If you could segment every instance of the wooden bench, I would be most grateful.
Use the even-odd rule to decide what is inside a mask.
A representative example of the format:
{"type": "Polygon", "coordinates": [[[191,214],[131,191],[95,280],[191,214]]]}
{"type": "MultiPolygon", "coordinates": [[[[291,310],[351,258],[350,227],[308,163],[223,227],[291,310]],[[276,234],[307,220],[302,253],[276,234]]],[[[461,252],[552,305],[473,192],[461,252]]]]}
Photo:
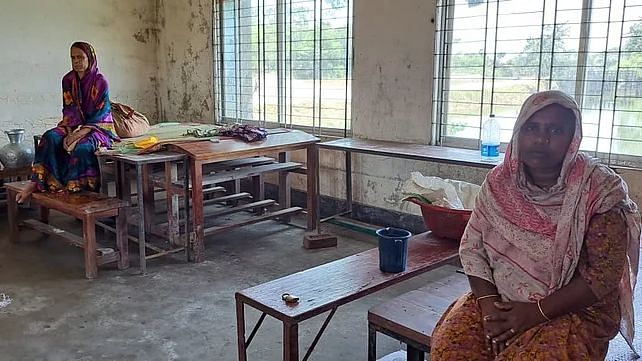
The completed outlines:
{"type": "MultiPolygon", "coordinates": [[[[128,205],[128,202],[96,193],[89,192],[69,193],[65,192],[53,193],[46,193],[34,192],[31,200],[41,206],[40,220],[28,219],[24,221],[23,225],[49,235],[60,238],[75,246],[83,248],[85,256],[85,276],[90,279],[97,277],[97,267],[104,264],[116,262],[120,270],[129,267],[127,243],[127,222],[125,209],[128,205]],[[110,217],[116,217],[116,250],[103,246],[97,242],[95,229],[97,219],[110,217]],[[56,210],[62,213],[77,218],[83,222],[83,236],[81,237],[48,224],[50,209],[56,210]]],[[[29,182],[16,182],[6,184],[7,191],[10,234],[9,243],[16,243],[19,239],[18,209],[15,198],[18,193],[28,186],[29,182]]]]}
{"type": "Polygon", "coordinates": [[[458,243],[433,237],[428,232],[412,237],[409,241],[407,267],[405,271],[400,273],[385,273],[379,270],[379,255],[377,247],[372,249],[246,289],[235,294],[236,304],[238,352],[239,361],[247,361],[247,349],[266,316],[269,315],[283,322],[283,360],[290,361],[299,360],[298,325],[305,320],[329,311],[328,316],[306,352],[303,361],[308,359],[338,307],[367,295],[456,260],[458,256],[458,243]],[[247,338],[245,330],[245,305],[253,307],[263,313],[247,338]],[[281,297],[285,292],[300,297],[297,303],[285,303],[281,297]]]}
{"type": "Polygon", "coordinates": [[[5,168],[0,170],[0,208],[4,206],[7,202],[6,191],[4,185],[5,182],[20,181],[24,181],[29,180],[32,171],[31,166],[26,167],[18,168],[5,168]]]}
{"type": "Polygon", "coordinates": [[[430,351],[431,336],[435,326],[448,306],[460,296],[469,290],[468,280],[465,275],[454,272],[452,276],[416,290],[408,292],[374,307],[368,311],[368,361],[376,361],[376,342],[377,332],[385,334],[407,345],[407,361],[424,361],[426,353],[430,351]]]}

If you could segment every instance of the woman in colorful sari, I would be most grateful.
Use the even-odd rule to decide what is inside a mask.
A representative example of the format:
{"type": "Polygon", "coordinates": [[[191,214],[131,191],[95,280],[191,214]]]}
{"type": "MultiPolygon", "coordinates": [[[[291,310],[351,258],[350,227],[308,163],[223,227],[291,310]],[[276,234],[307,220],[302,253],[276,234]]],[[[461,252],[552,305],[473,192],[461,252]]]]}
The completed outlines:
{"type": "Polygon", "coordinates": [[[62,78],[63,101],[62,120],[56,127],[45,132],[37,147],[32,171],[31,184],[17,196],[16,202],[21,203],[27,200],[33,191],[48,192],[66,191],[77,192],[82,190],[97,191],[99,187],[99,168],[95,153],[99,147],[110,147],[113,141],[118,141],[113,125],[107,80],[98,70],[95,52],[90,44],[83,42],[76,42],[70,47],[72,70],[62,78]]]}
{"type": "Polygon", "coordinates": [[[545,91],[530,96],[522,106],[503,162],[488,174],[477,199],[476,205],[460,245],[460,259],[473,291],[459,298],[443,315],[433,334],[431,360],[604,360],[609,342],[620,330],[631,346],[634,331],[632,297],[637,274],[640,240],[640,217],[635,203],[630,200],[625,182],[609,168],[579,151],[582,134],[580,110],[572,98],[559,91],[545,91]]]}

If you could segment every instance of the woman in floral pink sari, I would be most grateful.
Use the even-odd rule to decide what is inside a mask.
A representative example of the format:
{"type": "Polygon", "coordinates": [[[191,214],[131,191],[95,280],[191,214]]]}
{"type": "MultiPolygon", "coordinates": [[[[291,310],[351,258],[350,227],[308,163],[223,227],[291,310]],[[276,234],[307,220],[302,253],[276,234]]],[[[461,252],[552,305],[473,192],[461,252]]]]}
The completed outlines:
{"type": "Polygon", "coordinates": [[[612,170],[579,151],[582,134],[580,111],[573,99],[560,91],[545,91],[530,96],[522,106],[504,162],[489,173],[477,199],[476,206],[461,242],[460,257],[472,290],[454,303],[442,317],[433,334],[431,360],[604,360],[610,339],[620,330],[630,345],[634,336],[632,296],[637,273],[640,242],[640,217],[635,204],[629,198],[626,184],[612,170]]]}
{"type": "Polygon", "coordinates": [[[98,163],[95,153],[99,147],[110,147],[113,141],[118,141],[113,124],[107,79],[98,71],[96,54],[93,47],[87,42],[74,42],[70,50],[72,69],[62,79],[63,102],[62,119],[56,127],[44,133],[36,149],[30,185],[17,195],[16,202],[21,203],[27,200],[33,191],[43,191],[56,192],[60,191],[77,192],[83,190],[97,191],[100,184],[98,163]]]}

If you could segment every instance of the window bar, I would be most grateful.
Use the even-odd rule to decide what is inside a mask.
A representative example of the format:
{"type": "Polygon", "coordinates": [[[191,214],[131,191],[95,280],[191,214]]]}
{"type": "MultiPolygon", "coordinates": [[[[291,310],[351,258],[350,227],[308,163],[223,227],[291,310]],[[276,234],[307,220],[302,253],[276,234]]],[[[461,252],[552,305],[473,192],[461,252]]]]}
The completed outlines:
{"type": "Polygon", "coordinates": [[[583,0],[582,5],[583,9],[582,10],[580,26],[580,36],[578,48],[578,55],[575,86],[575,98],[580,109],[582,109],[584,88],[584,81],[586,77],[588,53],[588,46],[589,42],[592,0],[583,0]]]}
{"type": "MultiPolygon", "coordinates": [[[[446,100],[445,94],[447,93],[449,84],[447,80],[449,73],[450,58],[447,55],[448,51],[448,46],[452,41],[452,31],[440,31],[440,54],[437,58],[439,63],[436,71],[438,75],[437,84],[440,97],[437,108],[434,112],[437,123],[436,130],[431,141],[432,144],[441,145],[445,137],[446,115],[444,111],[446,100]]],[[[449,5],[449,0],[442,0],[442,5],[440,24],[439,28],[444,29],[452,29],[454,20],[454,6],[449,5]]]]}
{"type": "Polygon", "coordinates": [[[278,97],[277,104],[277,123],[280,125],[285,120],[285,100],[287,89],[285,89],[286,74],[285,69],[286,65],[284,59],[284,48],[286,44],[284,37],[285,33],[283,28],[285,25],[284,0],[277,0],[276,4],[277,10],[277,19],[276,23],[277,29],[277,90],[278,97]]]}
{"type": "MultiPolygon", "coordinates": [[[[613,149],[613,141],[615,128],[616,118],[618,91],[619,76],[620,70],[620,65],[622,50],[622,44],[625,14],[626,12],[626,0],[624,0],[623,3],[622,13],[622,17],[620,23],[620,32],[617,61],[615,81],[614,87],[613,110],[613,116],[611,124],[611,130],[609,147],[608,162],[609,166],[611,164],[611,160],[613,149]]],[[[605,65],[605,71],[606,69],[606,63],[605,65]]]]}
{"type": "Polygon", "coordinates": [[[213,45],[218,53],[215,58],[216,62],[214,66],[214,75],[216,80],[215,87],[216,91],[215,98],[216,105],[215,106],[215,123],[221,123],[224,116],[224,104],[223,100],[225,96],[224,86],[222,81],[223,77],[224,65],[223,50],[224,44],[223,40],[225,35],[223,23],[223,2],[221,1],[214,6],[214,15],[213,22],[215,25],[213,29],[214,32],[212,36],[213,41],[213,45]]]}
{"type": "Polygon", "coordinates": [[[542,17],[540,35],[539,59],[538,62],[538,69],[537,88],[537,92],[541,91],[540,90],[540,86],[542,73],[542,63],[543,53],[544,39],[545,17],[546,4],[547,0],[542,0],[542,17]]]}
{"type": "Polygon", "coordinates": [[[548,86],[548,90],[551,90],[552,86],[553,78],[553,69],[555,49],[555,40],[557,24],[558,3],[557,0],[555,0],[554,13],[553,25],[553,29],[551,43],[551,52],[549,80],[548,86]]]}
{"type": "Polygon", "coordinates": [[[235,80],[234,84],[235,88],[235,114],[236,122],[240,121],[239,113],[241,106],[240,101],[241,97],[240,74],[240,46],[238,45],[240,42],[240,0],[235,0],[234,5],[234,18],[235,32],[234,37],[237,44],[234,44],[235,62],[235,80]]]}
{"type": "Polygon", "coordinates": [[[319,4],[319,92],[318,96],[319,102],[318,121],[319,128],[319,135],[321,135],[322,123],[322,110],[323,106],[322,95],[322,85],[323,75],[322,71],[323,67],[323,58],[322,60],[323,55],[322,51],[323,47],[323,40],[322,36],[323,28],[323,1],[317,1],[319,4]]]}
{"type": "Polygon", "coordinates": [[[316,0],[315,0],[314,4],[314,8],[313,27],[314,27],[313,34],[313,73],[312,71],[313,77],[313,110],[312,121],[313,119],[312,128],[312,133],[315,134],[316,114],[316,65],[317,67],[316,61],[317,41],[316,43],[317,35],[316,27],[317,19],[317,4],[316,0]]]}
{"type": "MultiPolygon", "coordinates": [[[[261,48],[262,44],[261,39],[261,33],[264,32],[264,28],[261,27],[260,16],[260,4],[259,0],[256,0],[257,18],[257,66],[256,70],[258,86],[258,96],[257,100],[258,110],[258,116],[257,123],[260,124],[261,118],[262,107],[261,106],[262,88],[263,82],[262,83],[261,64],[261,48]]],[[[252,113],[254,113],[253,94],[252,95],[252,113]]],[[[252,86],[254,92],[254,83],[252,86]]]]}
{"type": "MultiPolygon", "coordinates": [[[[497,1],[496,4],[495,28],[494,46],[493,53],[493,65],[492,69],[491,88],[491,97],[490,110],[490,114],[493,114],[494,104],[494,97],[495,87],[494,89],[495,81],[495,74],[497,58],[497,42],[499,22],[499,7],[500,1],[497,1]]],[[[479,141],[481,145],[481,138],[479,141]]]]}
{"type": "MultiPolygon", "coordinates": [[[[262,0],[262,29],[263,27],[262,36],[262,55],[263,63],[262,61],[263,69],[262,67],[263,79],[263,117],[262,122],[259,118],[259,125],[265,125],[267,116],[266,105],[267,92],[266,83],[267,83],[266,68],[265,43],[266,45],[265,39],[265,35],[266,31],[265,26],[266,23],[265,18],[265,0],[262,0]]],[[[259,100],[260,103],[260,97],[259,100]]]]}
{"type": "Polygon", "coordinates": [[[289,122],[290,128],[292,128],[293,114],[293,84],[292,61],[292,23],[291,25],[292,19],[292,0],[289,0],[289,19],[290,23],[289,30],[289,54],[288,58],[289,68],[289,110],[289,122]]]}
{"type": "Polygon", "coordinates": [[[348,77],[349,79],[350,56],[351,43],[350,40],[350,0],[347,0],[346,15],[346,33],[345,42],[346,46],[345,59],[345,71],[344,106],[344,137],[347,137],[348,121],[348,90],[349,84],[348,77]]]}
{"type": "Polygon", "coordinates": [[[608,46],[609,40],[611,19],[612,9],[612,0],[609,0],[608,19],[606,33],[606,39],[604,51],[602,73],[602,78],[601,89],[599,97],[598,126],[597,136],[595,148],[595,157],[597,157],[599,149],[600,139],[602,114],[603,110],[603,106],[605,87],[607,65],[608,46]]]}
{"type": "MultiPolygon", "coordinates": [[[[478,146],[481,150],[481,144],[483,121],[484,99],[485,87],[486,69],[487,47],[488,38],[489,4],[489,0],[486,3],[486,15],[484,39],[483,59],[482,66],[483,64],[482,73],[482,80],[481,87],[480,104],[481,102],[479,116],[480,121],[478,142],[478,146]]],[[[495,51],[496,54],[496,48],[495,51]]],[[[492,104],[492,98],[491,101],[492,104]]]]}

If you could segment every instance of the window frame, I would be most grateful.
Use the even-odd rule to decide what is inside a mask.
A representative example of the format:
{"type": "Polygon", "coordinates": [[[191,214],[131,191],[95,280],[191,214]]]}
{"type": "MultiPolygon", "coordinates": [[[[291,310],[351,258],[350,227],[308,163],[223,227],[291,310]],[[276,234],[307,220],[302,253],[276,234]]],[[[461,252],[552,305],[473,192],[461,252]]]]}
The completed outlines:
{"type": "MultiPolygon", "coordinates": [[[[451,80],[450,73],[450,61],[453,55],[450,48],[453,38],[453,29],[455,5],[456,0],[437,0],[436,27],[435,58],[434,77],[432,96],[433,107],[431,124],[432,128],[432,136],[430,144],[449,147],[472,149],[479,149],[481,145],[481,126],[483,122],[483,107],[480,107],[479,121],[480,119],[479,136],[475,139],[445,135],[447,124],[447,113],[443,111],[447,102],[445,94],[448,90],[448,84],[451,80]]],[[[586,82],[587,66],[590,41],[591,17],[593,6],[593,0],[582,0],[582,10],[580,24],[580,34],[578,42],[575,85],[576,102],[583,112],[584,92],[586,82]]],[[[597,151],[597,144],[595,150],[581,150],[600,159],[605,163],[614,167],[638,169],[642,168],[642,156],[632,154],[597,151]]],[[[491,53],[486,53],[487,41],[484,41],[484,55],[482,75],[482,98],[485,92],[483,84],[486,77],[486,58],[489,54],[495,57],[497,53],[496,49],[491,53]]],[[[623,82],[616,76],[615,87],[614,113],[617,99],[617,83],[623,82]]],[[[613,142],[614,134],[608,137],[599,137],[599,130],[596,141],[598,145],[601,138],[613,142]]],[[[623,32],[621,32],[619,49],[623,48],[622,43],[623,32]]],[[[503,152],[508,144],[503,142],[501,148],[503,152]]],[[[620,71],[620,59],[618,55],[618,62],[617,71],[620,71]]],[[[486,22],[486,31],[488,31],[488,14],[486,22]]],[[[484,1],[487,7],[491,0],[484,1]]],[[[559,25],[556,21],[554,27],[559,25]]],[[[547,52],[551,52],[550,48],[547,52]]]]}
{"type": "MultiPolygon", "coordinates": [[[[322,18],[316,19],[316,10],[319,5],[319,15],[323,13],[323,0],[313,0],[315,5],[315,33],[314,44],[315,48],[313,58],[314,65],[313,74],[313,105],[314,113],[312,126],[292,123],[292,100],[288,102],[287,98],[292,92],[291,77],[292,68],[289,68],[290,82],[289,88],[286,84],[288,77],[288,69],[284,66],[287,59],[286,50],[287,36],[285,32],[285,19],[288,0],[276,0],[277,64],[277,121],[263,119],[259,108],[259,119],[247,119],[239,115],[240,103],[240,86],[234,86],[237,90],[236,99],[236,116],[225,116],[225,76],[224,41],[225,31],[223,14],[224,0],[216,0],[214,4],[212,34],[214,60],[213,64],[215,109],[214,114],[215,122],[226,124],[240,123],[272,128],[287,128],[301,130],[312,134],[333,137],[352,137],[352,99],[351,94],[354,59],[354,44],[353,27],[354,21],[353,6],[354,0],[346,0],[346,42],[344,100],[344,128],[336,128],[319,125],[322,120],[321,112],[324,108],[322,102],[321,93],[323,81],[321,63],[323,59],[320,48],[317,55],[316,47],[323,41],[321,33],[323,27],[322,18]],[[318,19],[320,32],[317,39],[316,33],[318,19]],[[288,115],[288,105],[290,110],[288,115]]],[[[240,53],[238,46],[234,46],[236,66],[234,67],[237,80],[239,71],[240,53]]],[[[234,22],[236,28],[239,17],[240,0],[234,0],[234,22]]],[[[259,107],[265,107],[265,96],[259,93],[259,107]]],[[[234,31],[236,45],[240,43],[239,31],[234,31]]],[[[259,87],[265,95],[265,85],[261,85],[261,76],[259,76],[259,87]]],[[[265,59],[262,60],[263,66],[265,66],[265,59]]],[[[262,77],[266,74],[264,68],[262,77]]]]}

